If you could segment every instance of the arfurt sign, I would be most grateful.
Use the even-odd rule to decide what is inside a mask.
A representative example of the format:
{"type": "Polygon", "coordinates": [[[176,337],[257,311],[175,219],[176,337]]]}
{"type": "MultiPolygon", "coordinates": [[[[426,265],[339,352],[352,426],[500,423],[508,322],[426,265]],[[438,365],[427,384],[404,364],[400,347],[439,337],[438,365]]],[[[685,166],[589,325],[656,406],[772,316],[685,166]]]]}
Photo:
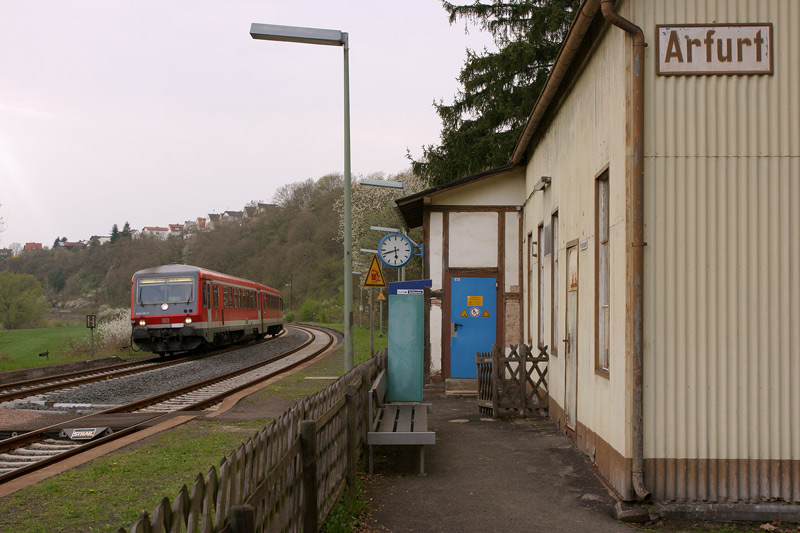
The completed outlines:
{"type": "Polygon", "coordinates": [[[760,75],[773,73],[772,23],[758,24],[657,25],[657,75],[760,75]]]}

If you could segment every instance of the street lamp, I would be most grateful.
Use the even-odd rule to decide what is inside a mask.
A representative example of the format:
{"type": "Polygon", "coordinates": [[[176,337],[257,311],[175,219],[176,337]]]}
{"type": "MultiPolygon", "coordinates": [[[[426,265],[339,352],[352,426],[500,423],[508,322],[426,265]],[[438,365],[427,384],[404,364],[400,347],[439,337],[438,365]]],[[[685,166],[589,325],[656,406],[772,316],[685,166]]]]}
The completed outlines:
{"type": "Polygon", "coordinates": [[[351,195],[350,132],[349,73],[349,56],[348,33],[337,30],[311,28],[253,23],[250,29],[250,34],[253,39],[335,46],[342,46],[344,61],[344,191],[343,195],[344,211],[344,364],[345,373],[354,367],[352,299],[352,262],[351,195]]]}
{"type": "MultiPolygon", "coordinates": [[[[387,180],[380,180],[363,178],[359,180],[359,184],[369,186],[389,188],[402,189],[403,196],[405,196],[405,184],[402,182],[387,180]]],[[[400,277],[402,281],[405,281],[405,265],[400,270],[400,277]]],[[[406,230],[404,226],[401,233],[406,234],[406,230]]],[[[396,210],[398,205],[394,202],[393,206],[396,210]]]]}

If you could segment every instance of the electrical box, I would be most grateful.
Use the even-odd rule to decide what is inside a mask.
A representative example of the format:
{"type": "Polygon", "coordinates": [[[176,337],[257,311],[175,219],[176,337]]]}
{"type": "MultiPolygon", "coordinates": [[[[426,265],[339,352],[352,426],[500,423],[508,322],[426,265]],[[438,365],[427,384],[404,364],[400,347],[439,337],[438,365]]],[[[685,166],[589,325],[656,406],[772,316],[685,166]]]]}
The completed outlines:
{"type": "Polygon", "coordinates": [[[388,354],[387,359],[388,389],[387,394],[389,402],[422,402],[423,396],[425,329],[425,288],[432,285],[431,279],[389,283],[389,291],[388,354]]]}

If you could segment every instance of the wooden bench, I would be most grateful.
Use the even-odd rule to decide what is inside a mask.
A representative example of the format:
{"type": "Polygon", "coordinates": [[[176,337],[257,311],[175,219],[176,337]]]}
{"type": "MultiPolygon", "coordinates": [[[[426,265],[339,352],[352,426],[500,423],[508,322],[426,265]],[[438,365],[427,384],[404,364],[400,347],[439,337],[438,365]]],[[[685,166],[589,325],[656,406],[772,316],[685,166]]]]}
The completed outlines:
{"type": "Polygon", "coordinates": [[[378,375],[370,390],[369,397],[369,429],[367,439],[369,450],[369,473],[373,474],[373,446],[382,445],[420,445],[420,475],[424,475],[424,445],[435,445],[435,432],[428,431],[427,424],[427,416],[431,409],[431,405],[423,403],[386,403],[388,380],[386,371],[382,370],[378,375]]]}

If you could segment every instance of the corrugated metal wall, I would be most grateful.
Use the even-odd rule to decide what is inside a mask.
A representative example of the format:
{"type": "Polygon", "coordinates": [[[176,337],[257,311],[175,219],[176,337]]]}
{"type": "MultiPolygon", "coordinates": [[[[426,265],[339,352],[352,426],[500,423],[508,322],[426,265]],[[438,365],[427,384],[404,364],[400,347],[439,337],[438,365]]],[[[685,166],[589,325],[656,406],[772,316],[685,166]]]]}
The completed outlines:
{"type": "Polygon", "coordinates": [[[655,45],[647,49],[645,252],[645,452],[648,487],[657,498],[721,501],[772,499],[800,502],[800,51],[800,3],[796,0],[665,0],[621,3],[621,12],[641,26],[649,43],[655,39],[655,24],[752,22],[774,24],[774,76],[721,76],[655,77],[655,45]]]}

